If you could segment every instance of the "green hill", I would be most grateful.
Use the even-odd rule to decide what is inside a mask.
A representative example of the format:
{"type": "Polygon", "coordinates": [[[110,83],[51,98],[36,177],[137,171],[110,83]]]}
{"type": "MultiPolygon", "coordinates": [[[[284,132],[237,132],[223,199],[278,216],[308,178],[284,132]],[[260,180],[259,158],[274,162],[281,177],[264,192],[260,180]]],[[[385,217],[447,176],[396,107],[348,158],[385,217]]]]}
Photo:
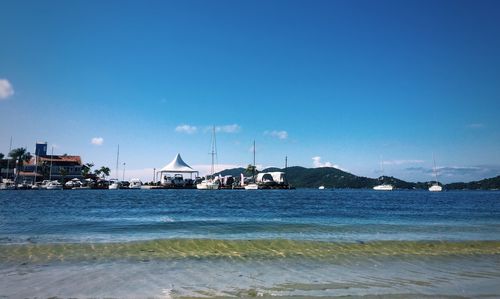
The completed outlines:
{"type": "Polygon", "coordinates": [[[446,190],[461,190],[465,189],[472,190],[485,190],[500,189],[500,176],[497,176],[497,177],[485,179],[478,181],[474,181],[466,183],[461,182],[459,183],[453,183],[445,185],[446,190]]]}
{"type": "MultiPolygon", "coordinates": [[[[359,176],[331,167],[309,168],[295,166],[285,169],[272,167],[263,170],[260,172],[285,171],[289,184],[298,188],[316,188],[323,185],[327,188],[371,188],[382,183],[391,184],[397,189],[428,189],[432,184],[432,182],[407,182],[394,177],[384,176],[377,179],[359,176]]],[[[500,176],[496,177],[467,183],[452,183],[443,186],[445,190],[470,189],[481,189],[485,190],[500,189],[500,176]]],[[[251,174],[245,172],[244,168],[225,169],[219,173],[223,176],[228,175],[238,178],[242,173],[249,177],[251,174]]]]}
{"type": "MultiPolygon", "coordinates": [[[[391,177],[387,177],[385,176],[378,179],[357,176],[333,167],[309,168],[294,166],[286,169],[287,178],[289,183],[293,186],[299,188],[316,188],[320,186],[324,186],[327,188],[371,188],[381,183],[381,182],[393,184],[396,188],[405,189],[410,189],[414,187],[414,183],[410,183],[391,177]]],[[[251,175],[245,172],[245,168],[234,168],[225,170],[219,173],[223,176],[226,175],[231,175],[238,178],[242,172],[247,176],[251,175]]],[[[261,172],[284,171],[284,169],[272,167],[262,170],[261,172]]]]}

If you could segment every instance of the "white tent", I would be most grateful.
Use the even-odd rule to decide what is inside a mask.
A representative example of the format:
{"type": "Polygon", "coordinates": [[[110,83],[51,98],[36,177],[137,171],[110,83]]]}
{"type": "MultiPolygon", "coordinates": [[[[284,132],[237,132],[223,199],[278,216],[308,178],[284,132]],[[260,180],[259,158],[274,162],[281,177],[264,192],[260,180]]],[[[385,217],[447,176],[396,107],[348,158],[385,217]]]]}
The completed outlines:
{"type": "Polygon", "coordinates": [[[191,175],[191,179],[193,174],[197,174],[195,175],[198,176],[198,171],[194,170],[185,162],[183,160],[180,155],[181,154],[177,154],[175,158],[168,164],[159,171],[160,173],[161,180],[163,183],[164,177],[163,173],[179,174],[188,173],[191,175]]]}

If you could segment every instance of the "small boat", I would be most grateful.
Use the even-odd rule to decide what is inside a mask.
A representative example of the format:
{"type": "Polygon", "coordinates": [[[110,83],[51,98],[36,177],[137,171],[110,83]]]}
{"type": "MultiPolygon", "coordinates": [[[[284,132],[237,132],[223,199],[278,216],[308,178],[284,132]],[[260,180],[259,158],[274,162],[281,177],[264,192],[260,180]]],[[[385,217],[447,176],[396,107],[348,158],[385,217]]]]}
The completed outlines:
{"type": "Polygon", "coordinates": [[[244,186],[245,191],[246,190],[258,190],[259,188],[258,184],[254,183],[250,183],[244,186]]]}
{"type": "Polygon", "coordinates": [[[389,184],[380,184],[382,185],[378,185],[374,187],[373,186],[373,190],[382,191],[391,191],[393,190],[393,186],[389,184]]]}
{"type": "Polygon", "coordinates": [[[442,190],[442,186],[440,186],[438,181],[437,170],[435,160],[434,154],[433,157],[434,165],[433,170],[435,178],[435,182],[428,190],[431,192],[441,192],[442,190]]]}
{"type": "Polygon", "coordinates": [[[0,190],[12,190],[16,189],[16,187],[14,183],[10,181],[5,181],[1,183],[0,184],[0,190]]]}
{"type": "Polygon", "coordinates": [[[119,154],[120,150],[119,143],[117,149],[116,168],[116,175],[117,179],[110,179],[110,184],[108,187],[109,190],[115,190],[120,189],[121,185],[121,184],[118,178],[119,176],[119,154]]]}
{"type": "Polygon", "coordinates": [[[116,179],[111,179],[110,182],[110,186],[109,184],[108,189],[113,190],[115,190],[120,189],[121,185],[120,181],[116,179]]]}
{"type": "Polygon", "coordinates": [[[195,186],[199,190],[216,190],[220,188],[219,180],[207,179],[204,180],[195,186]]]}
{"type": "Polygon", "coordinates": [[[319,186],[318,188],[319,190],[323,190],[326,188],[323,186],[319,186]]]}
{"type": "Polygon", "coordinates": [[[384,184],[384,170],[382,158],[381,156],[380,161],[380,166],[382,175],[379,179],[381,182],[381,184],[373,187],[373,190],[380,191],[391,191],[393,190],[393,186],[389,184],[384,184]]]}
{"type": "Polygon", "coordinates": [[[430,186],[428,190],[432,192],[441,192],[442,190],[442,186],[441,186],[436,183],[437,184],[433,184],[431,187],[430,186]]]}
{"type": "Polygon", "coordinates": [[[63,185],[57,181],[50,181],[45,185],[45,189],[50,190],[63,190],[63,185]]]}
{"type": "Polygon", "coordinates": [[[34,190],[39,190],[43,189],[42,184],[39,182],[36,183],[31,185],[31,189],[34,190]]]}
{"type": "Polygon", "coordinates": [[[252,182],[244,186],[244,189],[247,190],[257,190],[259,189],[259,185],[256,183],[255,172],[256,168],[255,163],[255,141],[254,139],[253,146],[253,156],[252,175],[252,182]]]}
{"type": "Polygon", "coordinates": [[[132,179],[131,181],[130,179],[129,189],[141,189],[142,185],[142,184],[141,180],[137,179],[132,179]]]}

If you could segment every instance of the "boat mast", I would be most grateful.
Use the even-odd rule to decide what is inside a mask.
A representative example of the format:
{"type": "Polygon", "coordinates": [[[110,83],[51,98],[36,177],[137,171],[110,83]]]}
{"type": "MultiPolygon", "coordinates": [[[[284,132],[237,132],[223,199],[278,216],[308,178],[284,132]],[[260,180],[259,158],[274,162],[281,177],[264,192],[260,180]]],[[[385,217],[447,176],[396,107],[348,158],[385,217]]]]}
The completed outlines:
{"type": "Polygon", "coordinates": [[[119,145],[118,143],[117,153],[116,168],[116,179],[119,180],[119,145]]]}
{"type": "Polygon", "coordinates": [[[123,166],[123,172],[122,181],[125,181],[125,168],[126,164],[124,161],[123,166]]]}
{"type": "Polygon", "coordinates": [[[34,185],[36,185],[37,175],[37,151],[35,146],[35,165],[34,180],[34,185]]]}
{"type": "Polygon", "coordinates": [[[211,175],[213,180],[214,178],[214,174],[215,170],[214,167],[216,152],[216,141],[215,128],[215,124],[213,127],[212,137],[211,152],[211,175]]]}
{"type": "Polygon", "coordinates": [[[49,176],[49,181],[51,181],[52,170],[53,158],[53,151],[54,147],[52,145],[51,150],[51,157],[50,161],[49,176]]]}
{"type": "Polygon", "coordinates": [[[288,162],[287,164],[288,160],[287,162],[287,156],[285,156],[285,172],[284,179],[284,183],[287,184],[287,168],[288,162]]]}
{"type": "Polygon", "coordinates": [[[380,162],[381,176],[381,180],[383,184],[384,178],[384,170],[382,156],[380,156],[380,162]]]}
{"type": "Polygon", "coordinates": [[[436,165],[434,153],[433,152],[433,156],[434,170],[433,168],[434,172],[435,180],[436,184],[440,184],[438,182],[438,178],[436,165]]]}
{"type": "Polygon", "coordinates": [[[252,171],[253,177],[253,181],[255,184],[255,175],[256,167],[255,162],[256,164],[255,159],[255,150],[256,152],[255,145],[255,139],[253,142],[253,167],[252,171]]]}
{"type": "MultiPolygon", "coordinates": [[[[7,159],[8,157],[7,162],[7,179],[9,178],[10,160],[8,156],[7,159]]],[[[12,149],[12,137],[11,135],[10,139],[9,154],[8,154],[9,156],[12,149]]]]}

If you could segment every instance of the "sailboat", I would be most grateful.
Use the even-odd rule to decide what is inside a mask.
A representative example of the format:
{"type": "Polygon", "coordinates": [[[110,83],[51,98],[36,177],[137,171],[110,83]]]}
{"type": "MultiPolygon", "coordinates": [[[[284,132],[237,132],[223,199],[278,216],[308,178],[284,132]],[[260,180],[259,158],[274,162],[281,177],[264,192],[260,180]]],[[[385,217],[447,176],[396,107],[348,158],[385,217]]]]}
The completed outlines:
{"type": "MultiPolygon", "coordinates": [[[[7,159],[7,172],[6,174],[7,178],[2,181],[0,181],[0,190],[12,190],[16,189],[16,185],[9,179],[10,163],[10,159],[8,157],[7,159]]],[[[9,155],[12,150],[12,137],[11,135],[10,140],[9,155]]]]}
{"type": "Polygon", "coordinates": [[[119,144],[118,147],[117,152],[116,169],[116,179],[111,179],[110,182],[111,182],[109,186],[108,185],[108,189],[113,190],[121,189],[120,188],[121,184],[118,178],[119,176],[119,144]]]}
{"type": "Polygon", "coordinates": [[[214,177],[214,171],[215,171],[214,167],[216,152],[216,144],[215,127],[214,125],[212,134],[211,151],[211,169],[210,176],[206,176],[208,177],[196,185],[197,190],[217,190],[220,188],[220,184],[219,180],[214,177]]]}
{"type": "Polygon", "coordinates": [[[244,186],[244,189],[247,190],[256,190],[258,189],[258,185],[255,181],[255,167],[256,169],[255,162],[255,141],[254,139],[253,146],[253,163],[252,183],[250,183],[244,186]]]}
{"type": "Polygon", "coordinates": [[[437,170],[435,160],[435,158],[433,154],[433,159],[434,165],[433,170],[435,178],[435,182],[428,190],[432,192],[441,192],[442,190],[442,186],[439,185],[437,174],[437,170]]]}
{"type": "Polygon", "coordinates": [[[52,180],[52,169],[54,156],[53,151],[54,151],[54,147],[52,145],[51,154],[50,164],[49,173],[49,179],[46,183],[42,185],[42,188],[48,190],[63,190],[63,185],[56,180],[52,180]]]}
{"type": "Polygon", "coordinates": [[[384,184],[383,181],[383,177],[384,171],[382,159],[381,160],[380,165],[382,174],[381,179],[382,184],[378,185],[373,187],[373,190],[382,191],[391,191],[393,190],[393,186],[390,184],[384,184]]]}

